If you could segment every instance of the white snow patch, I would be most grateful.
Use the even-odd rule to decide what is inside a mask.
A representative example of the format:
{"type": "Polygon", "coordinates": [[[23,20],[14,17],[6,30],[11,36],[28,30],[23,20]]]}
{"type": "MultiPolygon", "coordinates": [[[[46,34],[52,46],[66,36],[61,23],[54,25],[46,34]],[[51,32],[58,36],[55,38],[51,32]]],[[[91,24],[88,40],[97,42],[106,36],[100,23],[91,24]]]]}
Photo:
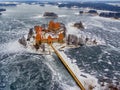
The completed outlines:
{"type": "Polygon", "coordinates": [[[80,90],[80,88],[76,86],[72,86],[64,84],[62,84],[64,90],[80,90]]]}
{"type": "Polygon", "coordinates": [[[34,19],[40,18],[44,18],[43,15],[38,15],[30,18],[36,18],[34,19]]]}
{"type": "Polygon", "coordinates": [[[113,64],[109,61],[108,60],[108,64],[112,65],[113,64]]]}
{"type": "Polygon", "coordinates": [[[104,71],[109,71],[109,69],[104,69],[104,71]]]}
{"type": "Polygon", "coordinates": [[[58,17],[67,17],[67,15],[58,15],[58,17]]]}
{"type": "Polygon", "coordinates": [[[79,15],[79,13],[77,12],[73,13],[76,15],[79,15]]]}

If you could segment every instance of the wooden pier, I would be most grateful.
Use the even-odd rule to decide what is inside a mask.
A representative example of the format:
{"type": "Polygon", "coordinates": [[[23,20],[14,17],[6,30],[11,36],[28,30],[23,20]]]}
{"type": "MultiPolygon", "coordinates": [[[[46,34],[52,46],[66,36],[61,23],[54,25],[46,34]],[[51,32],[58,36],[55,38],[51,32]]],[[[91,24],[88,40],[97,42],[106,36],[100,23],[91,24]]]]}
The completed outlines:
{"type": "Polygon", "coordinates": [[[77,84],[80,88],[81,90],[85,90],[85,89],[81,82],[80,81],[71,69],[62,56],[55,48],[51,43],[51,46],[54,51],[61,61],[70,74],[73,78],[77,84]]]}

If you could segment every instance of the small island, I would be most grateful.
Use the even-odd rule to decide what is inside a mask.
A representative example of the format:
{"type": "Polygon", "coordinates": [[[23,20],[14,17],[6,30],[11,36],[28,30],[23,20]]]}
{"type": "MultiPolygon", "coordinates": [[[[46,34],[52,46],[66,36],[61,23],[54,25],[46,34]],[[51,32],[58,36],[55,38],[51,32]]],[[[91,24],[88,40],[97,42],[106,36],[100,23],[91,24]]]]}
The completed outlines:
{"type": "Polygon", "coordinates": [[[56,13],[52,12],[45,12],[43,16],[47,18],[57,18],[58,16],[56,13]]]}
{"type": "Polygon", "coordinates": [[[2,15],[1,11],[2,12],[7,10],[6,9],[0,8],[0,15],[2,15]]]}
{"type": "Polygon", "coordinates": [[[85,12],[83,11],[79,11],[79,14],[83,14],[85,12]]]}
{"type": "Polygon", "coordinates": [[[74,27],[78,28],[79,29],[84,29],[84,27],[81,21],[80,22],[76,23],[78,22],[74,23],[74,27]]]}
{"type": "Polygon", "coordinates": [[[102,17],[112,18],[119,19],[120,17],[120,13],[118,12],[102,12],[98,15],[102,17]]]}
{"type": "Polygon", "coordinates": [[[99,13],[95,10],[90,10],[86,13],[94,14],[98,14],[99,13]]]}
{"type": "Polygon", "coordinates": [[[5,11],[6,11],[6,9],[0,8],[0,12],[5,11]]]}
{"type": "Polygon", "coordinates": [[[82,10],[78,12],[80,13],[78,14],[89,14],[94,15],[98,15],[98,12],[95,10],[83,11],[82,10]]]}
{"type": "Polygon", "coordinates": [[[12,4],[0,3],[0,6],[17,6],[17,4],[12,4]]]}
{"type": "Polygon", "coordinates": [[[90,10],[86,12],[81,10],[80,12],[79,10],[79,14],[86,14],[95,15],[99,15],[101,17],[112,18],[116,19],[120,19],[120,12],[111,12],[113,11],[107,12],[102,12],[98,13],[97,10],[90,10]]]}

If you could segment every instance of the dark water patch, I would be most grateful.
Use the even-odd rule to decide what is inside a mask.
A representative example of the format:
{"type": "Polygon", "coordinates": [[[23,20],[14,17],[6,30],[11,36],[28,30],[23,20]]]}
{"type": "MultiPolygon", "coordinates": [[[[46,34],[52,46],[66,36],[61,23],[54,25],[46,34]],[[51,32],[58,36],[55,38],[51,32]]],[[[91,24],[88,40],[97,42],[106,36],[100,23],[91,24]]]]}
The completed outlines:
{"type": "Polygon", "coordinates": [[[2,65],[0,62],[1,69],[0,67],[0,73],[1,71],[0,76],[2,77],[3,75],[5,79],[0,79],[1,83],[0,81],[0,89],[5,90],[9,87],[10,88],[6,90],[19,90],[17,89],[26,90],[24,89],[29,90],[50,90],[52,83],[52,72],[48,67],[48,66],[41,61],[45,59],[44,58],[43,56],[39,56],[39,58],[35,58],[35,56],[29,54],[25,54],[25,53],[23,54],[18,54],[10,56],[9,55],[3,56],[6,61],[6,65],[2,65]],[[10,59],[9,63],[7,63],[7,58],[10,59]],[[5,84],[4,85],[4,86],[1,85],[5,84]]]}
{"type": "Polygon", "coordinates": [[[2,52],[4,53],[0,53],[0,63],[5,62],[6,62],[6,63],[18,54],[19,53],[6,53],[2,52]]]}
{"type": "Polygon", "coordinates": [[[116,72],[120,73],[120,64],[117,62],[120,62],[120,53],[116,51],[108,49],[111,47],[103,46],[94,46],[92,47],[82,47],[74,49],[71,49],[65,52],[68,56],[69,57],[72,59],[76,59],[77,60],[76,64],[77,62],[78,67],[82,68],[84,71],[85,72],[95,76],[96,76],[99,80],[102,75],[103,79],[105,77],[109,78],[107,79],[112,81],[115,79],[113,78],[118,78],[118,80],[116,79],[118,82],[119,80],[120,74],[116,74],[115,76],[115,72],[116,72]]]}
{"type": "Polygon", "coordinates": [[[79,62],[84,61],[85,62],[89,61],[89,63],[93,63],[91,62],[96,61],[96,59],[102,51],[101,50],[99,46],[98,47],[96,46],[92,47],[88,47],[84,46],[86,47],[74,48],[76,49],[71,49],[65,53],[69,54],[68,53],[73,56],[70,57],[73,58],[78,59],[79,62]],[[88,59],[89,59],[89,60],[88,61],[88,59]]]}
{"type": "MultiPolygon", "coordinates": [[[[106,60],[106,61],[110,61],[112,65],[113,69],[112,68],[110,68],[110,71],[115,70],[115,71],[120,71],[120,64],[119,63],[120,62],[120,59],[119,58],[120,58],[120,52],[117,52],[117,51],[113,50],[112,51],[108,51],[109,52],[103,55],[102,59],[103,59],[104,62],[106,60]],[[110,56],[108,57],[108,56],[110,56]],[[109,54],[110,53],[110,54],[109,54]]],[[[109,66],[109,65],[106,65],[109,66]]]]}
{"type": "Polygon", "coordinates": [[[71,49],[67,52],[65,52],[69,55],[71,55],[70,58],[73,58],[77,60],[77,65],[81,68],[85,70],[85,72],[90,73],[94,70],[95,72],[97,68],[98,71],[100,67],[97,67],[97,61],[100,53],[101,55],[102,52],[100,46],[96,47],[98,46],[93,46],[95,47],[82,47],[74,49],[71,49]]]}
{"type": "Polygon", "coordinates": [[[0,61],[1,61],[9,57],[9,55],[7,54],[0,54],[0,61]]]}
{"type": "Polygon", "coordinates": [[[111,20],[111,21],[108,22],[107,20],[105,21],[101,20],[97,20],[99,21],[104,24],[102,25],[106,28],[108,28],[108,30],[112,30],[111,26],[112,27],[114,27],[118,29],[119,31],[120,29],[120,27],[118,27],[120,24],[120,22],[116,22],[111,20]]]}
{"type": "Polygon", "coordinates": [[[31,89],[32,88],[34,90],[38,90],[38,89],[42,90],[42,89],[46,90],[50,88],[52,77],[51,72],[47,67],[47,66],[42,63],[39,63],[42,65],[39,65],[33,62],[28,62],[25,64],[19,64],[17,65],[18,67],[20,66],[20,73],[21,72],[19,77],[21,78],[17,78],[15,82],[13,82],[10,86],[11,90],[13,90],[17,88],[17,89],[20,88],[18,89],[25,87],[29,88],[27,90],[31,89]],[[23,65],[23,69],[21,66],[19,65],[23,65]]]}
{"type": "Polygon", "coordinates": [[[1,88],[5,88],[6,87],[5,83],[7,82],[5,82],[6,76],[4,75],[0,75],[0,89],[1,90],[1,88]]]}
{"type": "Polygon", "coordinates": [[[59,84],[59,82],[55,81],[53,83],[53,87],[52,85],[51,90],[63,90],[62,87],[63,89],[62,85],[59,84]]]}

